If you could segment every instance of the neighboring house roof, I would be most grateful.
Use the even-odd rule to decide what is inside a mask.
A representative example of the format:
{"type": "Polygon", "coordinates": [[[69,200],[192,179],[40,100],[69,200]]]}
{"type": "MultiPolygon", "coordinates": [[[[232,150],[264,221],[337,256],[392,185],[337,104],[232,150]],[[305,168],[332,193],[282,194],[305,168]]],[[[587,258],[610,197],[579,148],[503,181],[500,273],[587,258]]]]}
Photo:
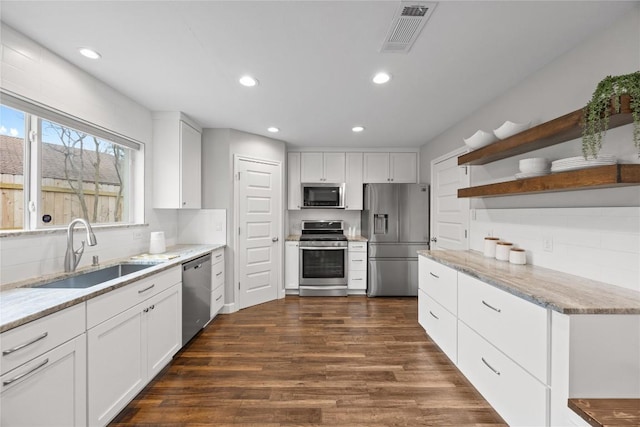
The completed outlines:
{"type": "MultiPolygon", "coordinates": [[[[95,182],[95,164],[98,157],[93,150],[68,149],[64,146],[43,142],[42,147],[42,178],[65,179],[65,153],[68,152],[77,159],[82,152],[84,163],[82,172],[84,181],[95,182]]],[[[23,139],[0,134],[0,173],[4,174],[23,175],[23,139]]],[[[100,164],[99,169],[99,182],[103,184],[120,185],[114,162],[114,156],[108,153],[99,153],[100,164]]]]}

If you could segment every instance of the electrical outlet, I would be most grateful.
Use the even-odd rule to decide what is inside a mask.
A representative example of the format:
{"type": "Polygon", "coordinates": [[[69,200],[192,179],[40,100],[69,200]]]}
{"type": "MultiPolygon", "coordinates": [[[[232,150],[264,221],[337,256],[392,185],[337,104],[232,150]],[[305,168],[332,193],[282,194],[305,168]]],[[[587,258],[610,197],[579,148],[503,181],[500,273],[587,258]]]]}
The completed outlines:
{"type": "Polygon", "coordinates": [[[142,234],[143,234],[141,230],[134,230],[133,233],[133,240],[138,240],[142,239],[142,234]]]}
{"type": "Polygon", "coordinates": [[[549,252],[553,252],[553,240],[551,236],[543,236],[543,250],[549,252]]]}

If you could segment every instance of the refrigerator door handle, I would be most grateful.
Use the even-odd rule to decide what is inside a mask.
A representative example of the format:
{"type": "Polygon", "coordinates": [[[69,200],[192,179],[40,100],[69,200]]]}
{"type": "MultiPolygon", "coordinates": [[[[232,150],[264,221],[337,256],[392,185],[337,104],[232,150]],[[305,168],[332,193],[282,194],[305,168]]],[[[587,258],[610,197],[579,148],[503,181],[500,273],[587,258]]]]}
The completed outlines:
{"type": "Polygon", "coordinates": [[[374,234],[387,234],[388,232],[388,214],[374,214],[374,234]]]}

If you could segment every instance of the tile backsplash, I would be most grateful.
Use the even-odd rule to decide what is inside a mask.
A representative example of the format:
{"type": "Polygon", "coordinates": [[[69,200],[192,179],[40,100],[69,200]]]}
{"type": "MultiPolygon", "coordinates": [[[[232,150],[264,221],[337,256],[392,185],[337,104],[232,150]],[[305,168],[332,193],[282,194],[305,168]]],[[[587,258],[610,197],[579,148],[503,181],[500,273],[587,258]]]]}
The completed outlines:
{"type": "Polygon", "coordinates": [[[601,208],[478,209],[472,210],[470,225],[470,250],[483,251],[484,237],[491,235],[513,243],[517,246],[526,250],[527,263],[640,291],[640,207],[601,208]]]}

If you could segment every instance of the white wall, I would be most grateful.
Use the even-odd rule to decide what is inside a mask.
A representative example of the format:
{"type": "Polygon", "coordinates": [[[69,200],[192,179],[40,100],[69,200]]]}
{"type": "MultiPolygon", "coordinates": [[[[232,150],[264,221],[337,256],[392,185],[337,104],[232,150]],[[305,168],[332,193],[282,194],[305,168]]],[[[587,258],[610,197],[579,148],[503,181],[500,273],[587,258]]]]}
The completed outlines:
{"type": "MultiPolygon", "coordinates": [[[[472,199],[471,207],[476,209],[476,221],[471,220],[470,233],[471,249],[479,249],[482,238],[490,231],[502,238],[513,240],[531,251],[531,263],[610,283],[637,289],[640,282],[638,247],[639,243],[638,228],[640,221],[640,186],[621,188],[564,192],[476,199],[472,199]],[[541,251],[541,233],[548,234],[554,241],[553,252],[541,251]],[[612,236],[620,241],[622,246],[611,245],[612,236]],[[621,207],[616,209],[606,209],[602,207],[621,207]]],[[[461,121],[436,138],[421,147],[420,160],[423,180],[430,181],[430,161],[463,145],[463,139],[479,129],[491,131],[507,120],[518,122],[532,121],[539,124],[581,108],[585,105],[599,81],[606,76],[632,73],[640,68],[640,4],[606,31],[594,35],[579,46],[560,57],[490,103],[461,121]]],[[[472,185],[513,179],[513,175],[518,171],[518,159],[530,157],[546,157],[552,160],[581,154],[581,139],[485,165],[471,167],[472,185]]],[[[623,162],[639,162],[631,137],[632,124],[608,132],[601,152],[617,155],[623,162]]]]}
{"type": "MultiPolygon", "coordinates": [[[[128,137],[144,144],[145,175],[138,178],[144,182],[145,195],[144,200],[136,199],[138,204],[144,204],[144,220],[150,227],[117,228],[96,230],[98,246],[87,249],[79,266],[90,265],[92,255],[98,255],[102,261],[131,255],[148,250],[149,231],[165,230],[168,245],[175,243],[177,232],[176,212],[172,210],[153,210],[151,206],[153,186],[152,178],[152,124],[150,111],[83,71],[3,23],[1,27],[1,72],[0,86],[4,89],[128,137]]],[[[67,238],[63,231],[52,232],[14,236],[3,234],[0,238],[0,285],[23,279],[62,271],[67,238]]]]}
{"type": "MultiPolygon", "coordinates": [[[[202,150],[203,192],[203,209],[227,209],[227,247],[225,253],[225,301],[226,311],[237,311],[237,297],[235,283],[234,261],[237,249],[237,243],[235,239],[234,208],[234,156],[243,156],[254,159],[278,162],[282,165],[281,182],[282,201],[281,210],[283,217],[279,232],[280,240],[284,241],[284,218],[286,210],[286,159],[285,142],[232,129],[203,129],[202,150]]],[[[280,259],[284,261],[284,244],[281,244],[280,259]]],[[[281,273],[280,281],[284,280],[281,273]]],[[[281,283],[278,288],[284,288],[281,283]]]]}

